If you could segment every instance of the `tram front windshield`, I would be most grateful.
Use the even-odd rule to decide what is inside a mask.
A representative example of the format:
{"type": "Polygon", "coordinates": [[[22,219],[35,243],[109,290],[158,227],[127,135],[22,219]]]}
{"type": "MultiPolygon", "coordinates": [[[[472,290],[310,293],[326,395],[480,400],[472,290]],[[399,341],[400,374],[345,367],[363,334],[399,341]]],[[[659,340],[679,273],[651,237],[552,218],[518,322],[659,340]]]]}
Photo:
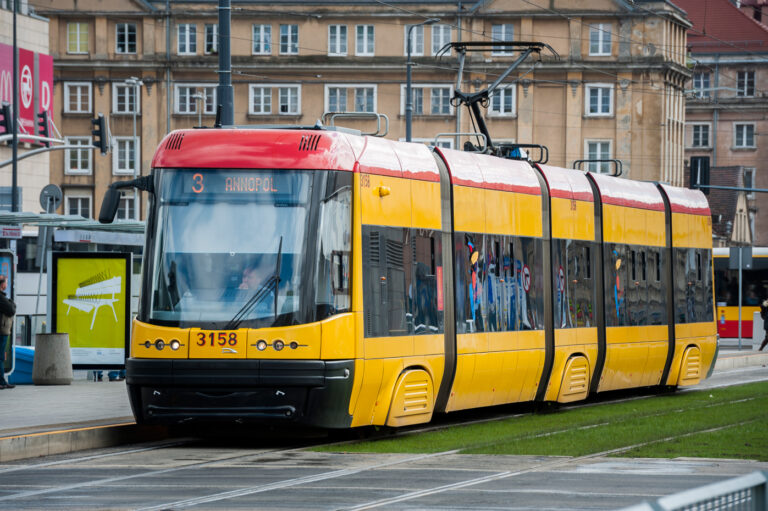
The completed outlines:
{"type": "Polygon", "coordinates": [[[152,272],[147,274],[150,294],[143,297],[146,320],[170,326],[218,329],[255,328],[309,323],[348,310],[350,305],[348,280],[351,243],[351,173],[333,171],[195,170],[161,170],[153,210],[154,236],[151,240],[152,272]]]}

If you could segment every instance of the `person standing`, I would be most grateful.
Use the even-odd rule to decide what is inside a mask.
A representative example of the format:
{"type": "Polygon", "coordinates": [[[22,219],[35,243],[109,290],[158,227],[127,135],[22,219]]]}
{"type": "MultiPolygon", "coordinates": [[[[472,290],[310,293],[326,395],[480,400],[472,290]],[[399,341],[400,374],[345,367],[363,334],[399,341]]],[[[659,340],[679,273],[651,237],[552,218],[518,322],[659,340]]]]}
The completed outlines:
{"type": "Polygon", "coordinates": [[[4,369],[4,364],[6,347],[12,328],[13,321],[16,311],[16,304],[6,296],[5,292],[8,284],[6,276],[0,274],[0,389],[11,389],[16,386],[10,384],[5,380],[4,369]]]}
{"type": "Polygon", "coordinates": [[[759,349],[761,352],[768,343],[768,299],[766,299],[761,303],[760,310],[760,314],[763,321],[763,325],[765,332],[765,337],[759,349]]]}

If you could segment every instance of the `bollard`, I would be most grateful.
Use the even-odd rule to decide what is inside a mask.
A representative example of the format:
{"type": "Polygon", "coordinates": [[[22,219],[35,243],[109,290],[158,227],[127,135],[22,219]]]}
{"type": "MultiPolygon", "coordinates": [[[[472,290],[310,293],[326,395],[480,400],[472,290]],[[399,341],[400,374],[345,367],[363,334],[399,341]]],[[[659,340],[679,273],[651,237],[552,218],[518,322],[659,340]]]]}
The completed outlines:
{"type": "Polygon", "coordinates": [[[33,362],[32,380],[35,385],[67,385],[71,384],[73,377],[69,340],[68,333],[58,333],[44,334],[40,333],[36,335],[35,350],[33,362]]]}

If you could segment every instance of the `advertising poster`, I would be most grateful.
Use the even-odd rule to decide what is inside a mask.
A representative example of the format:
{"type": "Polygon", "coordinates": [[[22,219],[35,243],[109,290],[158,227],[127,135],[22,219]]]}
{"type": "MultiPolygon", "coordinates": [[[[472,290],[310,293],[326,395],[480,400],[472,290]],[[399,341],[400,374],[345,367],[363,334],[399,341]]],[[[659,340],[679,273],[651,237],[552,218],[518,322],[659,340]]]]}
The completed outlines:
{"type": "Polygon", "coordinates": [[[78,369],[122,368],[130,326],[130,273],[132,253],[64,253],[52,253],[51,306],[52,332],[69,334],[73,368],[78,369]]]}
{"type": "Polygon", "coordinates": [[[39,77],[37,85],[38,112],[43,111],[48,111],[51,119],[53,119],[54,108],[53,107],[53,57],[45,54],[37,53],[39,77]]]}

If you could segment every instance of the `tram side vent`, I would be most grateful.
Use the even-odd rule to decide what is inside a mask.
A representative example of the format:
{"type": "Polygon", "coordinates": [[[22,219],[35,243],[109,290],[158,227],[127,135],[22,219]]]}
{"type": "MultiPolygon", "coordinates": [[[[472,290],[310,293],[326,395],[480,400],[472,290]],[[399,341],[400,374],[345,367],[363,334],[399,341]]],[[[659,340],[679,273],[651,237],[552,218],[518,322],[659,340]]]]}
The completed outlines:
{"type": "Polygon", "coordinates": [[[170,136],[166,145],[166,150],[179,150],[183,141],[184,133],[177,133],[170,136]]]}
{"type": "Polygon", "coordinates": [[[380,263],[380,235],[378,231],[372,231],[370,234],[370,263],[380,263]]]}
{"type": "Polygon", "coordinates": [[[316,151],[321,135],[303,135],[299,144],[298,151],[316,151]]]}

